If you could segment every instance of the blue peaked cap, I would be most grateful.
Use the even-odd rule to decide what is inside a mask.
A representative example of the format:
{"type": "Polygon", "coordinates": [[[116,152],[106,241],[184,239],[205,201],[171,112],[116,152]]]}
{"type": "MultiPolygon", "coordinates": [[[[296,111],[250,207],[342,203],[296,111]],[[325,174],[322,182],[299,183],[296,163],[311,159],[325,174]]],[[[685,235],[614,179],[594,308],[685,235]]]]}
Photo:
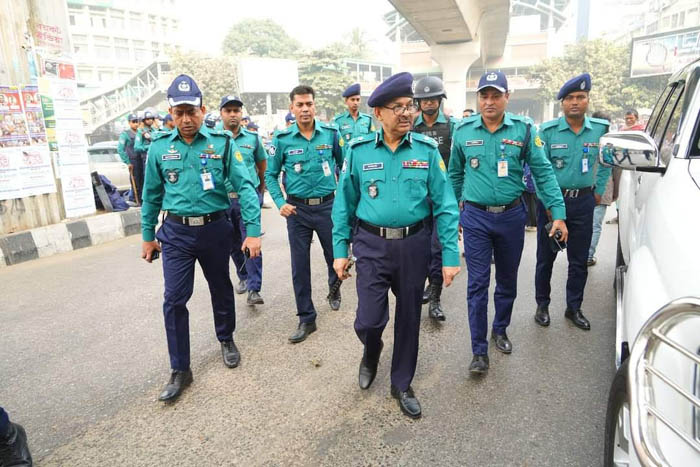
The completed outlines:
{"type": "Polygon", "coordinates": [[[389,77],[378,86],[371,94],[367,102],[368,106],[373,107],[379,107],[389,102],[393,99],[399,97],[413,97],[413,91],[412,87],[413,81],[413,77],[411,73],[405,72],[400,72],[389,77]]]}
{"type": "Polygon", "coordinates": [[[560,89],[557,95],[557,100],[561,100],[569,94],[573,92],[582,91],[590,91],[592,87],[591,78],[590,73],[584,73],[567,81],[560,89]]]}

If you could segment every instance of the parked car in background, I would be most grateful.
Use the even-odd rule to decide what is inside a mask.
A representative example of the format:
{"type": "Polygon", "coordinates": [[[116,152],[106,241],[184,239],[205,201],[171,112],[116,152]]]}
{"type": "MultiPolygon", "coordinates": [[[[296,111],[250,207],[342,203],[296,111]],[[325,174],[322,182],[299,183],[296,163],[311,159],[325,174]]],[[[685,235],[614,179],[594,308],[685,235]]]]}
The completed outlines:
{"type": "Polygon", "coordinates": [[[118,141],[108,141],[94,144],[88,148],[88,155],[91,172],[96,171],[101,175],[106,176],[117,188],[121,192],[129,190],[131,187],[128,166],[122,162],[117,152],[118,141]]]}
{"type": "Polygon", "coordinates": [[[620,182],[618,243],[615,282],[617,293],[617,309],[615,355],[618,369],[610,390],[606,420],[605,466],[667,465],[672,466],[700,465],[700,241],[700,163],[700,59],[688,65],[672,76],[653,110],[645,131],[613,132],[600,139],[601,163],[624,169],[620,182]]]}

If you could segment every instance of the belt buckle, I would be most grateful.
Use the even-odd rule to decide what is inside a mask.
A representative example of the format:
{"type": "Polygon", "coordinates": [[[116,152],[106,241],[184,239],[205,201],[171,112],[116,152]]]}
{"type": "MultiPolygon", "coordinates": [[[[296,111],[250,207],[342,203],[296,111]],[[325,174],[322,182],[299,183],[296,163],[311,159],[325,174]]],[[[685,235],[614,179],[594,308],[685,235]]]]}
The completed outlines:
{"type": "Polygon", "coordinates": [[[198,216],[196,217],[188,217],[188,225],[193,226],[203,226],[204,224],[204,216],[198,216]]]}
{"type": "Polygon", "coordinates": [[[388,228],[380,227],[380,235],[388,240],[403,239],[404,237],[404,228],[388,228]]]}
{"type": "Polygon", "coordinates": [[[313,206],[320,205],[321,203],[321,198],[309,198],[311,199],[307,199],[307,203],[309,206],[313,206]]]}
{"type": "Polygon", "coordinates": [[[487,206],[486,208],[487,212],[492,213],[502,213],[506,210],[506,206],[502,205],[500,206],[487,206]]]}
{"type": "Polygon", "coordinates": [[[578,198],[580,189],[579,191],[579,189],[570,190],[568,189],[567,188],[565,196],[572,198],[578,198]]]}
{"type": "Polygon", "coordinates": [[[229,194],[229,198],[234,199],[240,198],[239,197],[238,193],[232,192],[230,193],[229,194]]]}

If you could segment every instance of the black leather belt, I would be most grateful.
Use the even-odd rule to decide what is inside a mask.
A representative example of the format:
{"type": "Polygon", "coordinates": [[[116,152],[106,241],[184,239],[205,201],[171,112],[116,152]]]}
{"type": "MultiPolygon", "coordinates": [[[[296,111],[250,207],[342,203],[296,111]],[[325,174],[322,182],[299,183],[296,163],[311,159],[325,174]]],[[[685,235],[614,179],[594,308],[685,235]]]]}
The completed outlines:
{"type": "Polygon", "coordinates": [[[227,211],[223,210],[216,212],[212,213],[201,216],[194,216],[184,217],[173,214],[168,212],[166,216],[166,220],[171,220],[175,222],[183,225],[194,226],[202,226],[217,220],[225,216],[227,211]]]}
{"type": "Polygon", "coordinates": [[[362,220],[358,220],[359,227],[368,232],[389,240],[406,238],[418,232],[423,229],[426,220],[422,220],[412,225],[399,228],[393,228],[377,226],[362,220]]]}
{"type": "Polygon", "coordinates": [[[590,194],[594,191],[592,187],[583,187],[585,188],[573,189],[561,189],[563,197],[568,198],[576,198],[590,194]]]}
{"type": "Polygon", "coordinates": [[[306,198],[308,199],[301,198],[291,195],[287,195],[287,201],[291,201],[295,203],[308,205],[311,206],[319,205],[324,203],[335,198],[335,193],[331,193],[323,197],[317,198],[306,198]]]}
{"type": "Polygon", "coordinates": [[[465,200],[466,203],[479,209],[487,212],[494,213],[502,213],[520,205],[521,201],[520,196],[513,201],[507,205],[489,206],[482,205],[471,201],[465,200]]]}

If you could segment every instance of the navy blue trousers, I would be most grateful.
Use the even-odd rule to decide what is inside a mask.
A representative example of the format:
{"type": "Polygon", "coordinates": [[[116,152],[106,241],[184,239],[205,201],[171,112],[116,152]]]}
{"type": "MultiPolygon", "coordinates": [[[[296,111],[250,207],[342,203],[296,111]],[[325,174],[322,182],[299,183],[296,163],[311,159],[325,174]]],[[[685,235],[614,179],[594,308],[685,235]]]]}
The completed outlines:
{"type": "MultiPolygon", "coordinates": [[[[231,199],[230,207],[228,211],[229,216],[233,225],[233,239],[231,257],[234,263],[239,280],[246,281],[248,290],[261,291],[262,275],[262,264],[263,266],[262,253],[254,258],[247,259],[241,250],[242,244],[247,236],[246,227],[241,215],[241,208],[239,199],[231,199]]],[[[258,198],[262,206],[262,194],[258,193],[258,198]]]]}
{"type": "Polygon", "coordinates": [[[408,388],[414,376],[417,363],[422,295],[430,258],[430,230],[426,228],[411,236],[400,240],[386,240],[358,227],[354,234],[353,253],[356,257],[358,306],[354,328],[359,339],[365,345],[368,357],[373,358],[379,355],[382,334],[389,319],[388,292],[390,288],[396,299],[394,330],[394,344],[391,369],[391,383],[403,392],[408,388]]]}
{"type": "Polygon", "coordinates": [[[163,308],[166,332],[172,370],[187,370],[190,366],[190,347],[188,310],[186,305],[193,292],[195,260],[199,262],[210,289],[216,334],[219,341],[231,341],[235,326],[235,305],[232,285],[229,273],[229,257],[231,250],[233,225],[224,217],[203,226],[187,226],[166,220],[157,233],[157,238],[161,243],[165,290],[163,308]]]}
{"type": "Polygon", "coordinates": [[[289,201],[288,202],[296,207],[297,214],[287,217],[287,228],[290,247],[293,285],[297,310],[300,322],[307,323],[314,322],[317,314],[312,299],[310,250],[313,233],[316,232],[322,247],[328,271],[328,283],[329,287],[336,281],[337,275],[333,268],[332,229],[331,213],[334,200],[329,200],[322,204],[314,206],[310,206],[289,201]]]}
{"type": "MultiPolygon", "coordinates": [[[[568,275],[566,287],[566,305],[573,310],[577,310],[581,308],[588,273],[587,266],[588,252],[591,244],[593,216],[595,207],[595,198],[592,194],[577,198],[565,198],[568,236],[566,252],[568,260],[568,275]]],[[[548,234],[543,227],[549,222],[543,204],[538,202],[538,213],[537,260],[535,279],[536,299],[538,306],[548,306],[550,301],[552,267],[557,256],[550,248],[548,234]]]]}
{"type": "Polygon", "coordinates": [[[9,418],[7,414],[4,409],[0,406],[0,438],[6,438],[9,431],[9,418]]]}
{"type": "Polygon", "coordinates": [[[503,334],[510,323],[514,301],[517,294],[517,276],[524,243],[524,229],[527,216],[527,212],[523,204],[502,213],[488,213],[466,203],[460,217],[460,223],[463,229],[463,237],[468,276],[467,302],[473,354],[478,355],[487,355],[488,347],[487,333],[488,327],[488,294],[491,271],[491,257],[495,258],[495,271],[496,285],[494,295],[495,315],[491,331],[497,334],[503,334]]]}

